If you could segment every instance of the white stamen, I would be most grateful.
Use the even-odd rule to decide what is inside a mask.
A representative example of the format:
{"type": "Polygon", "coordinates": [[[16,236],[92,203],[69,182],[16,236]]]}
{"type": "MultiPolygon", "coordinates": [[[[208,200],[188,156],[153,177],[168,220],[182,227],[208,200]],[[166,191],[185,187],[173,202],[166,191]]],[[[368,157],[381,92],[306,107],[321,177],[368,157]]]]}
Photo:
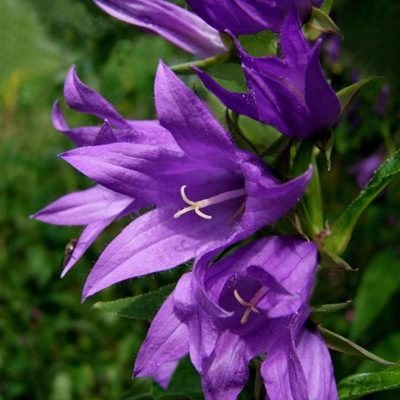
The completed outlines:
{"type": "Polygon", "coordinates": [[[246,191],[244,188],[227,192],[205,199],[198,201],[191,201],[186,195],[185,190],[187,186],[183,185],[180,190],[182,198],[189,207],[185,207],[174,214],[174,218],[178,218],[182,215],[188,212],[193,211],[200,217],[208,220],[212,219],[212,216],[206,214],[200,210],[200,209],[232,199],[246,195],[246,191]]]}
{"type": "Polygon", "coordinates": [[[243,326],[247,322],[249,317],[252,311],[253,312],[259,314],[260,312],[256,307],[257,303],[261,300],[268,291],[269,289],[265,287],[261,287],[252,298],[249,302],[246,301],[241,297],[236,289],[233,292],[236,299],[242,306],[246,307],[246,309],[240,321],[240,322],[243,326]]]}

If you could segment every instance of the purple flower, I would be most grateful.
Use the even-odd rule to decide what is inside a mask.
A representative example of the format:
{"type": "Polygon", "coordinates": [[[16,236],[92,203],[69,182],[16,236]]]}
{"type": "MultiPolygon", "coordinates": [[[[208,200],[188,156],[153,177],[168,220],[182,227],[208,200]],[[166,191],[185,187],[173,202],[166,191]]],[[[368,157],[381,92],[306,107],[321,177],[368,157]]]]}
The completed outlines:
{"type": "Polygon", "coordinates": [[[327,347],[317,327],[304,325],[298,327],[300,319],[294,317],[290,323],[283,328],[280,335],[274,337],[275,341],[270,343],[268,356],[262,365],[261,372],[267,391],[269,400],[306,400],[313,399],[338,400],[338,395],[334,375],[332,361],[327,347]],[[290,328],[285,330],[286,326],[290,328]]]}
{"type": "Polygon", "coordinates": [[[240,54],[247,82],[248,93],[232,93],[218,85],[211,77],[204,72],[196,68],[197,73],[207,88],[215,94],[226,106],[239,113],[273,126],[285,135],[302,140],[309,136],[332,126],[338,119],[340,112],[340,103],[335,93],[324,77],[319,61],[320,41],[312,47],[306,40],[295,12],[290,12],[285,21],[281,35],[280,42],[283,58],[275,56],[259,58],[250,57],[240,46],[236,40],[236,45],[240,54]]]}
{"type": "MultiPolygon", "coordinates": [[[[251,34],[260,32],[264,30],[270,30],[274,32],[279,32],[286,16],[291,9],[295,8],[303,21],[311,15],[312,0],[281,0],[277,1],[265,0],[253,1],[255,0],[185,0],[201,18],[216,29],[222,32],[228,30],[235,34],[251,34]]],[[[323,1],[317,0],[314,5],[320,7],[323,1]]]]}
{"type": "Polygon", "coordinates": [[[363,189],[372,177],[374,173],[378,168],[384,160],[384,150],[381,148],[377,148],[379,149],[367,157],[350,166],[349,168],[349,172],[355,175],[357,180],[357,183],[360,189],[363,189]]]}
{"type": "Polygon", "coordinates": [[[134,376],[154,376],[163,387],[167,386],[176,362],[189,353],[193,364],[201,375],[205,399],[235,399],[249,378],[248,364],[252,358],[267,354],[261,370],[270,399],[294,400],[323,399],[336,399],[331,361],[326,346],[318,333],[307,330],[303,325],[309,311],[307,306],[317,266],[317,247],[311,242],[305,242],[293,237],[280,237],[261,238],[222,260],[210,265],[211,255],[200,258],[194,267],[194,272],[183,275],[174,291],[165,302],[154,319],[136,360],[134,376]],[[160,380],[160,368],[164,373],[160,380]]]}
{"type": "Polygon", "coordinates": [[[259,1],[249,0],[187,0],[187,2],[198,15],[165,0],[93,0],[95,4],[112,16],[120,20],[158,34],[185,51],[201,57],[207,57],[228,51],[218,33],[228,30],[236,34],[249,34],[268,30],[279,32],[285,17],[291,8],[295,8],[303,21],[310,16],[312,5],[320,7],[324,0],[281,0],[277,1],[263,0],[259,1]]]}
{"type": "Polygon", "coordinates": [[[340,58],[342,47],[342,40],[340,36],[333,34],[329,34],[331,35],[327,35],[324,41],[324,50],[326,57],[326,62],[329,67],[334,67],[339,60],[340,58]]]}
{"type": "Polygon", "coordinates": [[[96,5],[112,16],[118,19],[146,30],[160,35],[178,47],[188,52],[200,57],[208,57],[228,51],[223,43],[218,32],[193,13],[165,0],[93,0],[96,5]]]}
{"type": "Polygon", "coordinates": [[[378,95],[373,111],[378,117],[384,117],[387,112],[389,102],[391,93],[391,88],[389,84],[385,84],[381,89],[378,95]]]}
{"type": "Polygon", "coordinates": [[[128,142],[81,147],[60,156],[87,176],[102,186],[137,200],[141,207],[157,207],[134,220],[105,250],[89,275],[84,291],[85,298],[119,281],[175,267],[205,252],[220,248],[241,240],[267,224],[271,223],[286,213],[300,197],[313,173],[311,169],[301,176],[286,183],[279,182],[260,159],[235,147],[227,133],[212,115],[206,105],[177,78],[164,64],[160,63],[155,81],[155,99],[160,125],[171,133],[175,143],[143,144],[128,142]]]}
{"type": "MultiPolygon", "coordinates": [[[[158,121],[134,121],[126,120],[103,98],[97,93],[82,83],[77,76],[73,66],[67,76],[64,89],[65,98],[67,103],[72,109],[94,115],[106,121],[102,126],[90,126],[74,128],[69,128],[62,114],[58,101],[54,104],[52,116],[53,125],[56,129],[65,134],[78,146],[87,145],[101,145],[114,142],[131,142],[140,144],[173,143],[174,141],[170,133],[159,125],[158,121]]],[[[98,185],[90,189],[69,194],[57,200],[32,216],[36,219],[48,223],[58,225],[82,225],[86,227],[82,233],[62,274],[63,277],[75,264],[105,228],[115,220],[139,210],[140,204],[133,198],[98,185]]]]}

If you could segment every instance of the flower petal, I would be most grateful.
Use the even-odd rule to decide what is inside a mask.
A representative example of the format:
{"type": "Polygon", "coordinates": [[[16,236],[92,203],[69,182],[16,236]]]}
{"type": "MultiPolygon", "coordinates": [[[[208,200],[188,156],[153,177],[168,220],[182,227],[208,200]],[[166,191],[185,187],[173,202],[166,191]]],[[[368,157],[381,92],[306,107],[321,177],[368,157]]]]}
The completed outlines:
{"type": "Polygon", "coordinates": [[[308,302],[315,279],[315,274],[318,264],[318,250],[316,246],[313,242],[306,242],[294,237],[283,236],[279,237],[274,237],[257,245],[259,252],[258,263],[254,262],[247,270],[249,276],[260,281],[264,286],[269,287],[275,291],[270,294],[268,293],[258,304],[259,310],[267,310],[269,318],[275,318],[298,313],[302,306],[308,302]],[[281,285],[282,289],[271,287],[271,276],[273,280],[281,285]]]}
{"type": "Polygon", "coordinates": [[[212,355],[203,361],[202,376],[202,384],[205,398],[212,400],[224,399],[225,400],[235,400],[247,381],[249,375],[248,366],[250,359],[246,353],[246,346],[244,341],[237,335],[226,329],[220,334],[212,355]]]}
{"type": "Polygon", "coordinates": [[[161,125],[169,130],[180,147],[188,154],[195,156],[208,156],[215,153],[226,152],[233,147],[229,135],[211,113],[207,105],[194,94],[166,65],[160,62],[157,72],[155,84],[155,99],[157,112],[161,125]]]}
{"type": "Polygon", "coordinates": [[[179,363],[179,360],[175,360],[173,361],[169,361],[161,365],[155,372],[151,374],[151,376],[159,385],[165,389],[167,389],[172,378],[172,376],[176,369],[179,363]]]}
{"type": "MultiPolygon", "coordinates": [[[[202,373],[203,363],[203,358],[208,357],[212,354],[220,334],[220,330],[218,326],[213,323],[214,319],[209,317],[217,315],[223,318],[231,314],[221,309],[214,303],[208,299],[206,293],[197,287],[196,282],[193,282],[193,273],[188,273],[181,277],[173,293],[175,306],[178,314],[189,328],[190,334],[190,357],[193,364],[198,371],[202,373]]],[[[199,268],[196,262],[195,270],[199,268]]]]}
{"type": "Polygon", "coordinates": [[[340,102],[336,94],[325,78],[319,60],[320,49],[322,42],[319,42],[313,49],[309,63],[306,70],[306,83],[305,98],[310,114],[314,120],[315,128],[317,130],[321,130],[326,127],[334,125],[337,121],[339,117],[341,108],[340,102]]]}
{"type": "Polygon", "coordinates": [[[54,103],[51,116],[53,125],[55,129],[62,133],[66,135],[78,146],[88,145],[93,143],[100,127],[96,126],[91,126],[74,128],[70,129],[65,120],[59,105],[59,101],[57,99],[54,103]]]}
{"type": "Polygon", "coordinates": [[[74,149],[61,155],[61,157],[85,175],[101,185],[130,197],[139,198],[147,205],[158,204],[163,201],[166,192],[171,192],[172,197],[178,201],[181,184],[175,180],[183,171],[181,164],[185,165],[183,153],[156,146],[140,145],[124,143],[115,143],[101,146],[90,146],[74,149]],[[163,171],[166,179],[161,179],[163,171]]]}
{"type": "Polygon", "coordinates": [[[315,399],[338,400],[338,395],[333,370],[332,362],[328,348],[317,328],[315,327],[301,330],[299,337],[296,339],[297,345],[297,353],[302,365],[303,370],[306,377],[308,389],[308,394],[310,399],[315,399]]]}
{"type": "Polygon", "coordinates": [[[291,328],[291,324],[288,318],[281,320],[281,328],[278,335],[275,336],[275,340],[270,340],[267,356],[261,367],[261,372],[267,392],[267,397],[276,400],[310,400],[305,377],[300,360],[297,354],[292,336],[291,328]]]}
{"type": "Polygon", "coordinates": [[[312,175],[312,166],[303,174],[296,178],[284,183],[278,184],[271,184],[271,179],[269,175],[250,163],[242,163],[242,169],[245,176],[246,188],[248,195],[245,212],[243,218],[242,223],[245,229],[254,229],[254,226],[261,227],[275,221],[289,211],[289,210],[300,198],[308,184],[312,175]]]}
{"type": "Polygon", "coordinates": [[[307,41],[305,36],[301,28],[301,24],[295,9],[292,9],[288,14],[283,25],[280,44],[285,60],[290,64],[294,64],[305,65],[307,61],[307,54],[310,49],[310,45],[307,41]]]}
{"type": "Polygon", "coordinates": [[[210,251],[226,243],[230,243],[235,234],[236,227],[228,222],[237,207],[237,203],[220,209],[210,221],[201,219],[194,213],[185,215],[178,219],[173,218],[176,209],[155,209],[138,218],[125,228],[120,235],[116,237],[104,251],[89,275],[84,290],[83,299],[115,283],[131,278],[172,268],[190,260],[206,250],[210,251]]]}
{"type": "Polygon", "coordinates": [[[76,264],[86,251],[102,232],[107,226],[115,220],[115,218],[107,218],[105,219],[99,220],[91,223],[86,226],[74,248],[70,259],[64,268],[60,277],[64,277],[71,268],[76,264]]]}
{"type": "Polygon", "coordinates": [[[174,146],[160,146],[142,145],[127,143],[116,143],[100,146],[88,146],[72,150],[61,155],[61,157],[81,172],[99,184],[112,190],[140,200],[143,205],[156,205],[175,204],[178,211],[184,204],[180,192],[182,185],[188,185],[188,194],[192,199],[200,200],[242,186],[242,180],[232,159],[225,155],[209,155],[207,160],[190,157],[174,146]]]}
{"type": "Polygon", "coordinates": [[[117,138],[115,136],[111,126],[107,120],[106,120],[100,128],[93,143],[93,145],[97,145],[108,144],[117,142],[117,138]]]}
{"type": "Polygon", "coordinates": [[[107,189],[98,185],[94,187],[83,191],[74,192],[60,198],[32,216],[32,218],[51,224],[58,225],[86,225],[101,220],[116,216],[126,208],[132,204],[133,199],[107,189]]]}
{"type": "Polygon", "coordinates": [[[275,338],[275,342],[271,341],[267,357],[262,366],[261,371],[266,387],[269,398],[280,400],[303,400],[316,399],[337,400],[338,396],[335,382],[333,372],[332,362],[327,347],[318,331],[314,328],[310,329],[303,326],[295,339],[292,323],[283,322],[282,327],[281,334],[275,338]]]}
{"type": "Polygon", "coordinates": [[[77,111],[93,115],[98,117],[103,120],[108,120],[113,125],[120,128],[126,128],[127,124],[123,118],[114,108],[111,104],[96,92],[80,81],[76,73],[75,66],[72,66],[69,71],[65,81],[64,90],[64,96],[69,107],[77,111]]]}
{"type": "Polygon", "coordinates": [[[258,120],[260,119],[258,111],[253,98],[250,94],[246,93],[237,93],[231,92],[226,89],[222,87],[212,78],[205,72],[196,67],[192,67],[199,77],[204,85],[207,89],[218,97],[225,106],[233,110],[240,110],[240,113],[248,116],[251,118],[258,120]]]}
{"type": "Polygon", "coordinates": [[[133,133],[124,137],[124,135],[120,135],[118,138],[118,142],[131,142],[139,144],[145,144],[162,146],[165,145],[176,145],[176,143],[170,132],[166,129],[161,126],[158,120],[126,120],[130,127],[133,133]]]}
{"type": "MultiPolygon", "coordinates": [[[[161,307],[153,321],[149,329],[147,336],[142,345],[136,358],[133,377],[138,377],[153,376],[158,377],[160,372],[159,368],[169,362],[179,360],[187,354],[189,350],[189,333],[187,327],[177,316],[175,312],[173,298],[171,294],[161,307]]],[[[164,377],[161,382],[165,384],[170,380],[164,377]]],[[[172,365],[168,364],[169,368],[172,365]]]]}
{"type": "Polygon", "coordinates": [[[181,7],[167,1],[161,0],[93,0],[99,7],[112,16],[120,20],[152,32],[158,34],[182,49],[188,52],[201,57],[209,57],[226,51],[226,48],[221,39],[217,31],[207,24],[199,17],[181,7]]]}
{"type": "Polygon", "coordinates": [[[311,8],[311,0],[284,0],[274,1],[234,0],[187,0],[187,2],[195,11],[199,15],[208,23],[220,31],[225,31],[227,28],[235,34],[252,34],[267,30],[278,32],[281,28],[284,19],[289,10],[295,5],[304,19],[310,14],[311,8]]]}

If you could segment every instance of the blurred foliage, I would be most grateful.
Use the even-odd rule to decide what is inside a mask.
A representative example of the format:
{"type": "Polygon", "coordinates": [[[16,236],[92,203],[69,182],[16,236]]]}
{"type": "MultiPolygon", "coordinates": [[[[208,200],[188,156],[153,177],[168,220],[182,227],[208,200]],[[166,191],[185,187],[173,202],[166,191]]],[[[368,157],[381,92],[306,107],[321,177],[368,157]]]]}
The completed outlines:
{"type": "MultiPolygon", "coordinates": [[[[76,399],[135,399],[141,392],[161,396],[161,389],[148,381],[131,381],[130,376],[135,356],[146,332],[149,323],[120,318],[113,314],[91,309],[92,303],[138,295],[174,282],[182,269],[122,283],[104,291],[81,305],[80,295],[87,273],[104,247],[130,219],[115,224],[107,230],[66,278],[59,280],[61,260],[66,242],[80,234],[80,229],[47,225],[29,219],[29,215],[68,192],[89,187],[91,183],[55,156],[73,145],[51,127],[50,118],[52,103],[57,97],[62,98],[62,85],[69,66],[76,62],[81,80],[103,93],[126,118],[153,118],[153,81],[158,60],[162,58],[170,65],[188,61],[189,57],[162,39],[110,18],[88,0],[0,0],[0,129],[0,155],[1,159],[0,206],[0,400],[37,399],[63,400],[76,399]]],[[[326,63],[328,76],[337,91],[354,82],[353,75],[385,77],[365,86],[334,130],[334,146],[331,171],[327,173],[323,157],[318,157],[327,225],[333,223],[359,193],[355,178],[349,171],[350,166],[381,148],[389,156],[400,144],[399,130],[398,63],[398,21],[400,4],[395,0],[353,2],[336,0],[333,17],[344,33],[343,51],[334,65],[326,63]],[[383,115],[373,114],[381,88],[386,82],[391,85],[392,92],[383,115]]],[[[384,358],[400,362],[400,323],[397,307],[400,300],[398,270],[400,251],[400,184],[398,179],[362,213],[343,258],[359,272],[320,270],[312,304],[340,303],[355,299],[354,309],[330,315],[324,319],[324,326],[346,337],[357,337],[359,344],[384,358]]],[[[333,352],[337,381],[353,373],[382,371],[385,366],[333,352]]],[[[243,117],[240,124],[247,136],[260,147],[271,144],[277,137],[275,130],[243,117]]],[[[194,376],[186,361],[181,367],[183,379],[175,378],[172,399],[177,397],[187,376],[194,376]]],[[[66,115],[71,126],[101,122],[67,110],[66,115]]],[[[231,86],[243,90],[243,76],[233,63],[229,71],[231,86]]],[[[367,399],[398,399],[398,391],[367,395],[367,399]]],[[[225,123],[223,108],[209,95],[210,104],[225,123]]],[[[222,81],[228,75],[220,68],[215,68],[214,75],[222,81]]],[[[252,398],[251,381],[243,393],[243,398],[252,398]]],[[[205,96],[204,89],[196,82],[196,91],[205,96]]],[[[194,77],[187,77],[187,82],[194,83],[194,77]]],[[[191,389],[198,391],[198,381],[191,389]]]]}

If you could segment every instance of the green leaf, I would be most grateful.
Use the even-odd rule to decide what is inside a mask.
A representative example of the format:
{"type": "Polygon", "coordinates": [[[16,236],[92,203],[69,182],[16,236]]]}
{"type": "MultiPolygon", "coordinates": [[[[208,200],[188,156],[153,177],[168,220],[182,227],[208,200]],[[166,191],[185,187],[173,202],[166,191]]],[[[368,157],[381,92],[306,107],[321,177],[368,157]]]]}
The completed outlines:
{"type": "MultiPolygon", "coordinates": [[[[395,360],[397,364],[400,364],[400,331],[396,331],[381,338],[372,348],[372,352],[384,358],[389,358],[395,360]]],[[[380,372],[384,370],[384,366],[373,362],[369,360],[364,360],[359,366],[355,372],[356,373],[363,373],[380,372]]]]}
{"type": "Polygon", "coordinates": [[[201,385],[200,376],[191,363],[188,357],[180,361],[176,370],[167,389],[161,387],[151,379],[143,378],[138,378],[134,380],[130,390],[117,400],[176,400],[180,399],[185,400],[203,400],[204,397],[201,385]]]}
{"type": "Polygon", "coordinates": [[[343,37],[342,31],[340,29],[324,10],[314,7],[312,9],[312,14],[307,24],[308,27],[311,28],[307,35],[309,39],[314,40],[319,37],[321,33],[334,33],[342,37],[343,37]]]}
{"type": "Polygon", "coordinates": [[[361,357],[371,360],[384,365],[395,365],[395,363],[391,362],[373,354],[350,340],[336,333],[322,327],[319,328],[329,348],[349,355],[361,357]]]}
{"type": "Polygon", "coordinates": [[[247,87],[246,82],[242,67],[238,64],[230,63],[226,63],[226,64],[218,66],[213,67],[208,71],[211,76],[222,86],[226,89],[236,92],[247,92],[247,87]]]}
{"type": "Polygon", "coordinates": [[[145,379],[139,378],[133,380],[130,390],[117,400],[154,400],[153,391],[154,382],[150,379],[145,379]]]}
{"type": "Polygon", "coordinates": [[[267,56],[276,55],[277,51],[277,40],[276,35],[272,32],[268,31],[264,31],[257,34],[251,35],[239,35],[239,41],[241,45],[245,50],[249,54],[254,57],[263,57],[267,56]]]}
{"type": "Polygon", "coordinates": [[[311,315],[310,316],[311,321],[315,323],[315,324],[319,324],[328,316],[333,313],[344,311],[349,309],[352,305],[352,301],[348,301],[344,303],[328,304],[327,304],[316,307],[312,307],[311,315]]]}
{"type": "Polygon", "coordinates": [[[351,328],[351,338],[354,340],[358,339],[363,332],[366,331],[387,305],[390,300],[400,287],[400,259],[395,250],[389,249],[376,255],[367,266],[357,293],[355,300],[355,313],[356,317],[351,328]]]}
{"type": "Polygon", "coordinates": [[[126,298],[108,302],[98,302],[93,305],[93,308],[116,314],[120,316],[135,319],[151,321],[154,317],[162,304],[175,287],[175,284],[170,284],[152,292],[140,295],[134,297],[126,298]]]}
{"type": "Polygon", "coordinates": [[[163,389],[156,384],[154,388],[154,398],[158,400],[173,400],[184,399],[203,400],[204,397],[201,385],[200,376],[193,366],[188,356],[180,361],[167,390],[163,389]]]}
{"type": "Polygon", "coordinates": [[[381,391],[400,388],[400,368],[389,368],[381,372],[360,374],[350,376],[339,382],[338,386],[339,396],[341,400],[348,400],[357,399],[368,394],[381,391]]]}
{"type": "Polygon", "coordinates": [[[366,186],[359,195],[341,215],[332,228],[331,233],[325,240],[323,245],[325,249],[334,254],[339,254],[344,251],[351,237],[354,227],[362,213],[366,208],[375,198],[390,182],[396,174],[400,172],[400,151],[397,151],[393,156],[385,161],[375,172],[373,176],[366,186]]]}
{"type": "Polygon", "coordinates": [[[336,93],[340,101],[341,105],[341,113],[345,112],[354,99],[358,93],[366,84],[375,79],[377,79],[377,77],[372,77],[360,81],[343,89],[336,93]]]}

